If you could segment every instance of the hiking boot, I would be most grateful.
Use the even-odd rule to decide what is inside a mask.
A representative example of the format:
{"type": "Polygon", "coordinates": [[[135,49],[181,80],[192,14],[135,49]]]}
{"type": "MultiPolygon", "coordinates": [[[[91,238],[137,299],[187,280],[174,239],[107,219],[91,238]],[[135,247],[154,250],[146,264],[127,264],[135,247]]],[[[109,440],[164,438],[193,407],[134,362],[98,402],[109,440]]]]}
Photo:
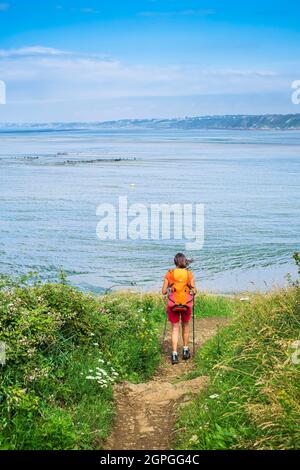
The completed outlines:
{"type": "Polygon", "coordinates": [[[172,365],[178,364],[179,360],[178,362],[178,354],[176,353],[172,353],[171,358],[172,365]]]}
{"type": "Polygon", "coordinates": [[[190,359],[191,356],[189,348],[184,348],[183,351],[183,360],[187,360],[190,359]]]}

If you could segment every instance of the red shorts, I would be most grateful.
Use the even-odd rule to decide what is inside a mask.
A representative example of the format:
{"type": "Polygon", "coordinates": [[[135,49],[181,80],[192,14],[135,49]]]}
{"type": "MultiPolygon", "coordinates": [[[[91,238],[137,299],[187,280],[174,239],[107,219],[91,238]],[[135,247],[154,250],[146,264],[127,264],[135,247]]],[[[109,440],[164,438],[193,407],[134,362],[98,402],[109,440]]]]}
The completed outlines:
{"type": "Polygon", "coordinates": [[[192,314],[192,306],[188,306],[188,309],[185,311],[178,313],[180,312],[174,312],[169,305],[167,309],[168,316],[168,320],[172,323],[178,323],[181,318],[182,323],[183,322],[188,322],[191,320],[192,314]]]}

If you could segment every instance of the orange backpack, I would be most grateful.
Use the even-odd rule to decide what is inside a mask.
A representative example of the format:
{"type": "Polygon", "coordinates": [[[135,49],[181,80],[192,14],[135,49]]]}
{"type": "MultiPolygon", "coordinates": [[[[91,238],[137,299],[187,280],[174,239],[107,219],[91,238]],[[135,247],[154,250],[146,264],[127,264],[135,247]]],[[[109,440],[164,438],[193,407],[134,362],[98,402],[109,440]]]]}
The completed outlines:
{"type": "Polygon", "coordinates": [[[191,285],[192,273],[185,269],[176,268],[176,269],[168,271],[167,278],[169,282],[169,287],[171,291],[171,295],[169,296],[169,300],[174,306],[178,306],[187,307],[189,303],[191,303],[193,299],[193,296],[191,296],[191,285]]]}

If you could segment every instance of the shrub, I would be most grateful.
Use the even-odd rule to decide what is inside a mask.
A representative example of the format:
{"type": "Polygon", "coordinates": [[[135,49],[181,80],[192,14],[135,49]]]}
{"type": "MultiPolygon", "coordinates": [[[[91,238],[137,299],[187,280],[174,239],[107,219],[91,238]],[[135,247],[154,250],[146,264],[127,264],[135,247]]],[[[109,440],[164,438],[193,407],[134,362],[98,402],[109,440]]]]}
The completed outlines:
{"type": "Polygon", "coordinates": [[[31,285],[25,277],[17,281],[2,276],[0,284],[0,340],[6,344],[6,364],[0,368],[0,449],[71,449],[100,447],[102,439],[106,438],[109,432],[113,415],[113,399],[112,386],[115,381],[126,379],[138,382],[150,376],[154,371],[160,358],[158,331],[163,314],[163,304],[159,296],[122,293],[98,297],[84,293],[63,283],[52,283],[42,284],[38,279],[31,285]]]}

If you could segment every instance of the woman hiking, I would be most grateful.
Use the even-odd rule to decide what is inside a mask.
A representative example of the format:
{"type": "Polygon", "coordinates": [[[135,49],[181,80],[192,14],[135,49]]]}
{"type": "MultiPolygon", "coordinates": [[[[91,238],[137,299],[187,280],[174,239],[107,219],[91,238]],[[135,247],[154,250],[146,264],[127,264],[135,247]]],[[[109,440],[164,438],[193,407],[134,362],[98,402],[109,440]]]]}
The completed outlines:
{"type": "Polygon", "coordinates": [[[175,269],[168,271],[165,277],[162,290],[163,295],[168,295],[168,304],[167,309],[168,319],[172,326],[172,351],[171,360],[172,364],[178,364],[178,344],[180,320],[182,324],[183,354],[183,359],[187,360],[191,357],[189,346],[190,321],[192,316],[194,296],[197,292],[194,279],[193,273],[187,269],[189,265],[192,261],[187,259],[185,255],[179,252],[174,259],[175,269]]]}

